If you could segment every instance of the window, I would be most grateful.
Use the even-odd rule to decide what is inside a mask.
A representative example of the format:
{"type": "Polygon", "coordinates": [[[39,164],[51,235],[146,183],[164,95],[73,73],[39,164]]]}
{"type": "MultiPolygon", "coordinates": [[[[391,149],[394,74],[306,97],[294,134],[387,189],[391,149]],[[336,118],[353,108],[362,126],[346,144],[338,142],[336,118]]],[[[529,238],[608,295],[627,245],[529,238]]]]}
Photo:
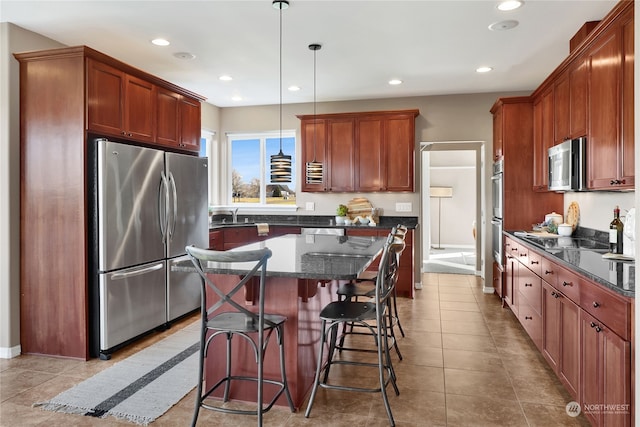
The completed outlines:
{"type": "Polygon", "coordinates": [[[295,205],[296,172],[295,131],[282,131],[282,149],[283,153],[292,157],[292,183],[270,183],[269,156],[277,154],[280,150],[280,132],[275,133],[247,134],[228,134],[228,140],[231,176],[230,181],[231,185],[229,203],[235,205],[241,204],[264,205],[295,205]]]}

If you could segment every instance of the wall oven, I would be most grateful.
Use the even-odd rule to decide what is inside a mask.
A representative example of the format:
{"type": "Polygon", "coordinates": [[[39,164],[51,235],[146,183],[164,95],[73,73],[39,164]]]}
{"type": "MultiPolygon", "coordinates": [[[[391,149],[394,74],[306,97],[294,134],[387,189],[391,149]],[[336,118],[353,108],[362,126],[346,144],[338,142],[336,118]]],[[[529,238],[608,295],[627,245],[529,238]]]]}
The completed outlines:
{"type": "Polygon", "coordinates": [[[503,199],[504,195],[503,178],[503,160],[499,160],[493,164],[493,174],[491,179],[492,183],[492,203],[493,207],[492,212],[492,241],[493,255],[494,259],[499,265],[503,265],[503,259],[502,254],[503,248],[502,241],[503,219],[503,199]]]}

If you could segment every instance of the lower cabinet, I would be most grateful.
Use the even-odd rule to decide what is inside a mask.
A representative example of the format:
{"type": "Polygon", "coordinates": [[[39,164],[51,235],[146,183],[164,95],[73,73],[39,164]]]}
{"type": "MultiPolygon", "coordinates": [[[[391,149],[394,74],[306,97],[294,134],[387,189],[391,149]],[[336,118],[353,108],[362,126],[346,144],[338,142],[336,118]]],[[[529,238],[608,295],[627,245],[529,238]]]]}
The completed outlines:
{"type": "Polygon", "coordinates": [[[631,426],[631,394],[630,390],[631,366],[631,360],[630,342],[624,340],[604,325],[599,320],[582,310],[580,319],[582,338],[581,364],[582,368],[581,406],[586,415],[593,424],[599,426],[631,426]]]}
{"type": "Polygon", "coordinates": [[[580,308],[562,293],[547,283],[543,281],[542,286],[542,354],[558,376],[573,399],[578,400],[580,389],[580,308]]]}
{"type": "Polygon", "coordinates": [[[507,250],[504,280],[504,302],[514,313],[573,399],[581,405],[581,409],[594,426],[630,426],[632,418],[631,403],[633,399],[631,385],[633,366],[631,362],[633,301],[555,263],[553,259],[526,247],[507,237],[505,247],[519,248],[511,253],[507,250]],[[528,257],[520,256],[527,251],[528,257]],[[529,268],[527,260],[533,269],[529,268]]]}
{"type": "Polygon", "coordinates": [[[501,298],[503,298],[503,270],[501,265],[496,262],[493,262],[493,285],[495,293],[501,298]]]}

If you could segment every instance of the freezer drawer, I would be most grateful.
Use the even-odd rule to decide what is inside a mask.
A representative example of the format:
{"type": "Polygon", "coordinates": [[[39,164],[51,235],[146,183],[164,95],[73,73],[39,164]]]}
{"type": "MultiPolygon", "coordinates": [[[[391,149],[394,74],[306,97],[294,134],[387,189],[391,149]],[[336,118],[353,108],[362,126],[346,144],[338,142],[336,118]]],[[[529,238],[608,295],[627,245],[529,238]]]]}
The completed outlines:
{"type": "Polygon", "coordinates": [[[137,336],[153,329],[166,323],[166,261],[162,260],[136,267],[125,269],[110,273],[100,274],[100,351],[104,352],[137,336]]]}
{"type": "Polygon", "coordinates": [[[167,277],[167,323],[199,307],[201,301],[200,297],[201,281],[199,274],[195,272],[180,272],[172,271],[171,266],[174,263],[185,261],[189,262],[189,258],[186,256],[181,257],[168,260],[167,277]]]}

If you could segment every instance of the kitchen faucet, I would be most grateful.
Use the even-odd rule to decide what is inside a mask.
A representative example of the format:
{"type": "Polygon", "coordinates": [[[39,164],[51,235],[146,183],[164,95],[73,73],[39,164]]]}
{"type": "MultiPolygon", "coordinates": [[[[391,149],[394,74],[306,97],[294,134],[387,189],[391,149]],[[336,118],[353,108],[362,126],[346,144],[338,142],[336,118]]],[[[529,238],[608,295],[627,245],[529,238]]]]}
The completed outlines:
{"type": "Polygon", "coordinates": [[[237,213],[239,208],[233,208],[235,209],[231,209],[230,212],[232,215],[232,221],[233,223],[237,223],[237,213]]]}

